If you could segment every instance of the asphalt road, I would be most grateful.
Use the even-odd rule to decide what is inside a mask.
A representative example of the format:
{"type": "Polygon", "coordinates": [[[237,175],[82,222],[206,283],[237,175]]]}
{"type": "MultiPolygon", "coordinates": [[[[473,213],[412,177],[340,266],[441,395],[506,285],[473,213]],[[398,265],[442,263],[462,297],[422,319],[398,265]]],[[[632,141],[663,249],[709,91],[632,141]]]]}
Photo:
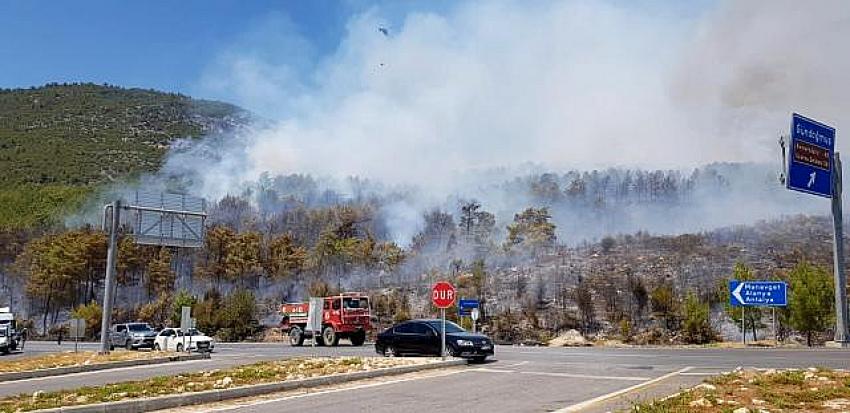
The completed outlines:
{"type": "MultiPolygon", "coordinates": [[[[798,367],[821,366],[850,369],[850,351],[826,349],[672,349],[650,348],[541,348],[498,346],[495,361],[481,365],[361,382],[325,389],[280,394],[256,399],[229,402],[178,410],[184,413],[188,411],[271,412],[308,410],[322,412],[398,412],[402,405],[405,413],[452,411],[477,412],[541,412],[580,407],[585,402],[633,387],[649,384],[669,392],[701,380],[706,376],[740,367],[798,367]]],[[[0,396],[42,390],[54,390],[187,372],[204,370],[284,357],[319,355],[374,355],[372,347],[293,348],[285,344],[257,343],[231,344],[219,344],[212,359],[153,366],[146,366],[47,378],[0,383],[0,396]]],[[[580,411],[606,411],[606,403],[595,403],[580,411]]],[[[48,347],[33,346],[33,352],[50,351],[48,347]]]]}
{"type": "Polygon", "coordinates": [[[497,347],[497,360],[486,364],[415,376],[367,382],[317,391],[284,393],[276,396],[197,407],[191,411],[262,412],[298,411],[305,410],[318,412],[398,412],[402,406],[405,413],[429,413],[447,411],[488,412],[605,411],[612,407],[611,403],[586,403],[595,399],[640,385],[666,386],[668,393],[696,383],[709,376],[741,366],[752,367],[794,367],[827,366],[835,368],[850,368],[850,352],[841,350],[695,349],[523,348],[525,347],[497,347]]]}

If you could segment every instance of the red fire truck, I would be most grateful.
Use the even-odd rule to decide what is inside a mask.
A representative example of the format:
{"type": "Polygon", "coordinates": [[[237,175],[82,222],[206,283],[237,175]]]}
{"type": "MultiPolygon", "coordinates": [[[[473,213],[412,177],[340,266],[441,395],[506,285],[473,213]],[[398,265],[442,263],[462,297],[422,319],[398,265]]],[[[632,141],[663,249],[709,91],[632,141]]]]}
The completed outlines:
{"type": "MultiPolygon", "coordinates": [[[[354,292],[346,292],[336,296],[323,297],[322,328],[320,333],[316,340],[316,344],[321,345],[337,346],[341,338],[351,339],[352,346],[361,346],[365,341],[367,332],[371,329],[369,298],[364,293],[354,292]]],[[[281,305],[280,310],[282,315],[281,328],[289,337],[291,346],[302,346],[305,338],[311,338],[313,333],[307,329],[307,317],[309,309],[309,303],[286,303],[281,305]]]]}

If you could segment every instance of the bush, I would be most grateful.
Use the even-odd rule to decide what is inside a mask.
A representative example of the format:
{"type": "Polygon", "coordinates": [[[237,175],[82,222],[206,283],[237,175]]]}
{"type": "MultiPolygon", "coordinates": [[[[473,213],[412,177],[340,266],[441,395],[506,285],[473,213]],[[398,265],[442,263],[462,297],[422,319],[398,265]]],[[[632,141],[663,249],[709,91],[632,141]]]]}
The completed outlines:
{"type": "Polygon", "coordinates": [[[241,341],[253,336],[259,332],[260,328],[257,316],[256,300],[254,294],[247,290],[241,289],[232,293],[225,298],[222,304],[217,323],[219,327],[218,336],[224,341],[241,341]]]}
{"type": "Polygon", "coordinates": [[[717,339],[717,335],[712,326],[710,320],[710,311],[709,304],[700,302],[699,298],[693,292],[689,292],[685,300],[684,307],[685,311],[682,332],[682,338],[686,343],[693,344],[704,344],[712,342],[717,339]]]}
{"type": "Polygon", "coordinates": [[[100,335],[102,316],[102,307],[97,302],[93,301],[88,304],[80,305],[71,312],[71,317],[83,319],[86,324],[86,329],[85,333],[87,338],[96,338],[100,335]]]}
{"type": "Polygon", "coordinates": [[[182,306],[187,306],[193,308],[191,316],[197,319],[194,308],[197,303],[197,299],[185,290],[181,290],[172,298],[172,309],[170,317],[171,326],[180,326],[182,315],[182,306]]]}
{"type": "Polygon", "coordinates": [[[170,321],[170,310],[171,308],[169,296],[163,294],[155,301],[143,305],[138,309],[137,314],[139,320],[146,322],[155,327],[166,327],[166,321],[170,321]]]}

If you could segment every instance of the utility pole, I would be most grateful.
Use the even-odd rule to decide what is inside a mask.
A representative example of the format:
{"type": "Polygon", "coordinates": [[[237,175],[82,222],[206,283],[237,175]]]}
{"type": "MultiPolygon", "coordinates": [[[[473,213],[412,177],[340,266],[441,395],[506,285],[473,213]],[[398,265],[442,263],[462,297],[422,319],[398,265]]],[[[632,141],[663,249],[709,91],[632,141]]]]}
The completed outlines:
{"type": "Polygon", "coordinates": [[[101,341],[100,354],[108,354],[110,349],[110,331],[115,290],[113,284],[115,284],[115,279],[118,233],[120,218],[121,202],[118,200],[114,200],[111,205],[112,214],[111,225],[109,228],[109,239],[105,280],[101,330],[101,341]]]}
{"type": "Polygon", "coordinates": [[[846,282],[843,241],[842,196],[842,168],[839,153],[834,153],[832,180],[832,211],[834,227],[834,265],[835,293],[836,327],[834,335],[834,341],[843,347],[848,344],[848,327],[847,323],[848,315],[846,289],[846,282]]]}

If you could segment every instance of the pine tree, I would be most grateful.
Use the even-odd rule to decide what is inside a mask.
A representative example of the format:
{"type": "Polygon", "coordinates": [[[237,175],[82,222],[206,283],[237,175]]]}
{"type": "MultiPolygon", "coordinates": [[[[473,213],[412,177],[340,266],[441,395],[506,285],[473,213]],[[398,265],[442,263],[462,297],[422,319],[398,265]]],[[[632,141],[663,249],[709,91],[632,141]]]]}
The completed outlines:
{"type": "Polygon", "coordinates": [[[834,321],[834,287],[832,277],[824,268],[812,265],[806,262],[800,262],[790,273],[790,293],[789,310],[791,315],[790,320],[792,327],[806,335],[807,345],[812,346],[812,334],[830,328],[834,321]]]}

